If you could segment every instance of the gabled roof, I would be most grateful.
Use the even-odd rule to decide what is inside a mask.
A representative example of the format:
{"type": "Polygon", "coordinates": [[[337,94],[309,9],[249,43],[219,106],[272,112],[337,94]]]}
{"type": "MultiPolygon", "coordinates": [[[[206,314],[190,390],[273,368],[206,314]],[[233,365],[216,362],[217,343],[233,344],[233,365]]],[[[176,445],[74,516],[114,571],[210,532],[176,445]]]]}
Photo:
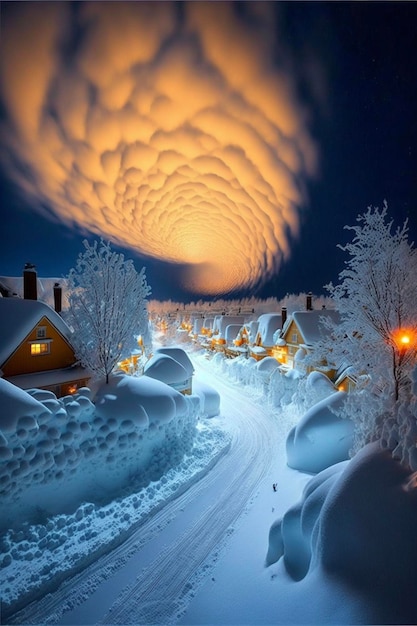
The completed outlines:
{"type": "Polygon", "coordinates": [[[64,321],[56,311],[46,304],[37,300],[28,300],[15,297],[11,298],[0,298],[0,367],[8,358],[40,321],[45,316],[61,334],[66,339],[70,342],[71,338],[71,331],[64,321]]]}
{"type": "MultiPolygon", "coordinates": [[[[340,315],[338,311],[329,309],[324,310],[302,311],[295,311],[290,318],[296,323],[305,345],[310,346],[316,343],[325,337],[328,333],[321,321],[322,317],[330,317],[332,321],[336,324],[340,323],[340,315]]],[[[290,322],[285,326],[283,334],[284,338],[290,327],[290,322]]]]}

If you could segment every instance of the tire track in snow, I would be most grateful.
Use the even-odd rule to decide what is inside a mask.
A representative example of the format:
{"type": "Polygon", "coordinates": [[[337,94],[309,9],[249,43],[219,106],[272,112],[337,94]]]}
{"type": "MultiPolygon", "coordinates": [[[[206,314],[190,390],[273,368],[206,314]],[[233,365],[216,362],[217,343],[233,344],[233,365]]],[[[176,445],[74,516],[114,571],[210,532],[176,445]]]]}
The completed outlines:
{"type": "Polygon", "coordinates": [[[221,395],[223,403],[227,397],[227,418],[231,417],[230,412],[233,406],[233,418],[241,423],[230,452],[211,473],[222,488],[215,503],[203,511],[193,526],[183,533],[175,543],[165,548],[146,570],[125,590],[100,623],[105,624],[167,624],[175,622],[187,605],[187,598],[195,592],[194,586],[198,583],[198,572],[205,569],[206,576],[209,568],[208,559],[217,553],[235,522],[245,509],[259,484],[268,471],[274,448],[271,444],[271,434],[272,420],[262,409],[247,398],[239,398],[235,389],[222,385],[221,395]],[[262,450],[262,462],[257,458],[262,450]]]}

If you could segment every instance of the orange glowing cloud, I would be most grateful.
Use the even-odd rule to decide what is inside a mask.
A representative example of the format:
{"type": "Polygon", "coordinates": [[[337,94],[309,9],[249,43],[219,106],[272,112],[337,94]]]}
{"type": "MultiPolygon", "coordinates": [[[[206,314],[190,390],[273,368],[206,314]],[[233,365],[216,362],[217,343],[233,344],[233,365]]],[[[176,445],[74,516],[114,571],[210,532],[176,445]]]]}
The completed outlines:
{"type": "Polygon", "coordinates": [[[268,57],[272,35],[269,3],[247,3],[246,10],[256,12],[256,20],[243,20],[233,3],[184,2],[182,15],[177,13],[177,5],[165,2],[90,2],[77,3],[17,3],[4,15],[2,28],[1,91],[6,113],[4,165],[19,162],[25,167],[9,171],[25,192],[47,203],[63,223],[73,224],[151,257],[187,266],[183,284],[199,293],[216,294],[256,286],[271,277],[290,254],[290,239],[298,234],[301,209],[306,203],[304,180],[316,172],[317,150],[308,132],[306,112],[297,98],[292,73],[274,69],[268,57]]]}

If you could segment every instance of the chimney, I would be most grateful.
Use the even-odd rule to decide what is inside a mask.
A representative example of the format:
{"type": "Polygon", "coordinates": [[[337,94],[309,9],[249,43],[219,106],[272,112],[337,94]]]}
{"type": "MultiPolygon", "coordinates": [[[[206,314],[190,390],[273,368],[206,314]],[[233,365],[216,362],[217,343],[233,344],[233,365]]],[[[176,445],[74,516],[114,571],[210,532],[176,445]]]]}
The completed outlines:
{"type": "Polygon", "coordinates": [[[56,312],[60,314],[62,310],[62,288],[59,283],[55,283],[53,288],[54,298],[54,307],[56,312]]]}
{"type": "Polygon", "coordinates": [[[282,307],[281,313],[282,321],[282,328],[283,328],[287,319],[287,309],[286,307],[282,307]]]}
{"type": "Polygon", "coordinates": [[[24,299],[37,300],[37,278],[36,267],[30,263],[26,263],[24,268],[23,275],[23,291],[24,299]]]}
{"type": "Polygon", "coordinates": [[[309,292],[306,297],[306,309],[307,311],[311,311],[313,310],[312,303],[312,292],[309,292]]]}

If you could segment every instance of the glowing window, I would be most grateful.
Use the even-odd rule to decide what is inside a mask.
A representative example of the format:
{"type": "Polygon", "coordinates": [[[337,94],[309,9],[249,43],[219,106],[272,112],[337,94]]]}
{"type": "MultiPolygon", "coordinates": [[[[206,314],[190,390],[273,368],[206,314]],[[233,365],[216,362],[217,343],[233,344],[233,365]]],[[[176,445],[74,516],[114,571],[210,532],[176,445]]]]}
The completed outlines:
{"type": "Polygon", "coordinates": [[[31,343],[30,347],[31,353],[31,355],[37,356],[36,355],[48,354],[50,351],[50,344],[48,343],[31,343]]]}

